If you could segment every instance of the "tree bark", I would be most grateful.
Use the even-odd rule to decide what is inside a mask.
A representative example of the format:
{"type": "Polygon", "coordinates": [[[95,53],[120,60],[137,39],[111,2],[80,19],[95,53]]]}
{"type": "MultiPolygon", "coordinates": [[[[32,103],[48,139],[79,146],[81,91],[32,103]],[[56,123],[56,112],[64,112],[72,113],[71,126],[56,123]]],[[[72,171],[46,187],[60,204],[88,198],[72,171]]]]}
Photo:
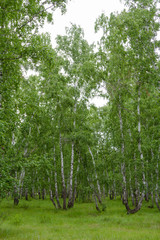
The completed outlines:
{"type": "Polygon", "coordinates": [[[53,198],[53,193],[51,189],[51,185],[50,187],[50,199],[57,210],[56,202],[55,204],[55,202],[53,198]]]}
{"type": "MultiPolygon", "coordinates": [[[[18,205],[19,201],[18,196],[19,195],[18,192],[18,188],[16,183],[15,182],[13,197],[14,195],[14,205],[18,205]]],[[[17,170],[15,173],[15,178],[17,181],[17,170]]]]}
{"type": "Polygon", "coordinates": [[[67,196],[66,189],[65,179],[64,172],[64,165],[63,154],[62,147],[62,143],[61,132],[60,134],[60,147],[61,161],[61,170],[62,184],[62,189],[63,203],[63,209],[67,210],[65,209],[67,209],[66,206],[66,200],[67,196]]]}
{"type": "Polygon", "coordinates": [[[57,175],[56,164],[55,149],[55,144],[54,147],[54,153],[52,154],[54,154],[53,158],[54,162],[54,167],[55,171],[54,172],[55,186],[55,195],[58,207],[58,208],[62,208],[61,207],[59,199],[58,190],[57,175]]]}
{"type": "Polygon", "coordinates": [[[159,183],[158,185],[159,181],[159,159],[160,147],[159,145],[159,150],[157,159],[156,172],[156,184],[155,195],[155,199],[156,205],[160,212],[159,198],[159,183]]]}
{"type": "MultiPolygon", "coordinates": [[[[74,162],[74,141],[72,141],[72,147],[71,158],[70,173],[69,188],[69,193],[68,208],[74,207],[73,206],[74,201],[72,201],[73,197],[73,178],[74,162]]],[[[74,115],[76,113],[77,105],[77,101],[75,97],[74,111],[74,115]]],[[[75,115],[74,117],[73,128],[75,130],[76,123],[75,119],[75,115]]],[[[77,86],[77,83],[75,83],[75,90],[77,86]]]]}
{"type": "Polygon", "coordinates": [[[28,189],[26,187],[25,192],[25,200],[29,201],[28,200],[28,189]]]}
{"type": "Polygon", "coordinates": [[[101,192],[100,185],[98,179],[97,172],[96,171],[95,160],[92,152],[89,146],[88,147],[89,151],[91,155],[94,168],[96,181],[97,182],[98,196],[99,203],[102,203],[101,198],[101,192]]]}
{"type": "Polygon", "coordinates": [[[74,185],[74,188],[72,202],[72,204],[73,206],[76,198],[77,192],[77,177],[79,170],[80,161],[80,157],[79,155],[78,162],[76,173],[74,185]]]}
{"type": "Polygon", "coordinates": [[[44,187],[42,190],[42,199],[45,200],[46,196],[46,191],[44,187]]]}
{"type": "MultiPolygon", "coordinates": [[[[121,98],[119,94],[119,103],[118,107],[119,115],[120,128],[121,132],[121,148],[122,160],[123,158],[121,165],[121,171],[123,178],[123,202],[126,208],[128,214],[132,214],[135,213],[140,210],[142,203],[143,200],[145,195],[145,193],[143,190],[140,200],[139,200],[137,205],[134,209],[130,209],[128,202],[127,188],[126,185],[127,181],[126,183],[125,165],[124,156],[124,152],[125,148],[124,143],[123,124],[123,123],[121,111],[121,98]]],[[[138,130],[140,134],[140,110],[139,103],[140,99],[138,97],[138,114],[139,118],[138,125],[138,130]]],[[[139,140],[138,147],[141,154],[141,158],[143,159],[143,154],[141,150],[141,144],[139,140]]],[[[143,170],[143,177],[145,177],[144,172],[143,170]]]]}
{"type": "Polygon", "coordinates": [[[125,148],[124,143],[123,125],[122,115],[121,110],[121,98],[119,94],[118,115],[119,113],[120,133],[121,131],[121,153],[122,157],[121,168],[121,172],[123,181],[121,182],[123,182],[122,186],[123,198],[123,202],[126,207],[126,208],[128,212],[128,201],[127,186],[126,186],[127,184],[125,171],[125,167],[124,152],[125,148]]]}
{"type": "Polygon", "coordinates": [[[68,208],[74,207],[73,206],[73,200],[72,202],[73,194],[73,173],[74,159],[74,144],[72,141],[72,146],[71,161],[70,174],[69,189],[69,193],[68,208]]]}

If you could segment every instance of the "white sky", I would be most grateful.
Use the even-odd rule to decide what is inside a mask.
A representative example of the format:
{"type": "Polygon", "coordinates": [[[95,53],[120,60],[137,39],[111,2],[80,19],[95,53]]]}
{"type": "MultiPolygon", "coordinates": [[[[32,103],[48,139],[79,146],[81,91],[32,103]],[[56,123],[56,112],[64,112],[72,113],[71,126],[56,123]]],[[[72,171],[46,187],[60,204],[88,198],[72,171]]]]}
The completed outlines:
{"type": "MultiPolygon", "coordinates": [[[[96,43],[100,38],[100,35],[94,33],[94,25],[97,18],[103,13],[104,13],[109,16],[111,12],[119,12],[123,10],[124,9],[124,5],[119,1],[121,0],[72,0],[68,2],[67,7],[67,11],[63,16],[58,8],[54,13],[54,25],[49,24],[45,24],[44,29],[43,27],[42,32],[49,32],[51,35],[51,39],[53,47],[55,47],[56,43],[55,39],[57,35],[65,35],[65,27],[71,27],[70,23],[74,24],[79,25],[83,28],[85,36],[84,35],[85,38],[89,43],[90,44],[94,42],[96,43]]],[[[95,98],[90,101],[90,102],[95,104],[98,107],[102,106],[106,104],[107,100],[105,100],[101,97],[95,97],[95,98]]]]}

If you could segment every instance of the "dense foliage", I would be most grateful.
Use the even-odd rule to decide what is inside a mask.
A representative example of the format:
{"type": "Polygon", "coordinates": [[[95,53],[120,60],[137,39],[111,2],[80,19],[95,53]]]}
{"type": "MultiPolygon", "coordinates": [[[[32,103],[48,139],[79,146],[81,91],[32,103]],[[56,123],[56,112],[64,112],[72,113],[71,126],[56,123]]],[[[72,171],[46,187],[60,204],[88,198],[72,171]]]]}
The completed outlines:
{"type": "Polygon", "coordinates": [[[66,1],[50,0],[46,1],[36,0],[19,0],[13,1],[1,0],[0,7],[1,42],[0,49],[0,185],[0,198],[12,196],[16,205],[23,196],[27,201],[29,196],[33,198],[44,198],[49,194],[51,200],[55,207],[64,209],[73,207],[76,199],[80,201],[90,201],[94,199],[97,210],[105,210],[101,200],[109,195],[111,200],[120,195],[128,213],[135,213],[141,208],[143,200],[149,201],[151,198],[151,208],[155,203],[160,211],[159,201],[160,191],[160,110],[159,50],[160,42],[157,37],[160,25],[159,16],[158,1],[150,0],[134,0],[126,1],[127,9],[118,14],[112,13],[109,18],[103,14],[96,20],[95,29],[103,31],[97,50],[85,40],[83,30],[78,26],[72,24],[70,28],[66,28],[66,36],[57,36],[57,47],[53,50],[49,34],[39,34],[38,30],[44,23],[46,19],[51,23],[53,10],[60,7],[64,12],[66,1]],[[106,88],[108,103],[102,107],[91,105],[89,100],[102,85],[106,88]],[[36,74],[26,77],[23,72],[31,68],[36,74]],[[133,208],[129,207],[131,198],[133,208]]]}

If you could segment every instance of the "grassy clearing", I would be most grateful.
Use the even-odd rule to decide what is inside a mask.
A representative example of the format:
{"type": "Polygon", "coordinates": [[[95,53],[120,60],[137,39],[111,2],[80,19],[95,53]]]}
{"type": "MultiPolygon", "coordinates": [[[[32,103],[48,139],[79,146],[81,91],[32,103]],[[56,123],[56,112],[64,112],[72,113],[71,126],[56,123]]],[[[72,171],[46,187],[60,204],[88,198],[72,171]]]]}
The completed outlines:
{"type": "Polygon", "coordinates": [[[64,240],[106,240],[160,240],[160,212],[158,212],[157,208],[149,209],[147,203],[143,206],[142,210],[134,215],[127,215],[124,207],[119,200],[115,201],[111,201],[107,200],[106,203],[107,207],[105,212],[99,213],[95,210],[95,205],[91,203],[76,204],[74,208],[66,211],[60,210],[55,210],[50,200],[34,200],[26,202],[25,200],[20,200],[19,206],[15,207],[13,205],[13,200],[3,200],[0,204],[0,239],[5,240],[64,240]]]}

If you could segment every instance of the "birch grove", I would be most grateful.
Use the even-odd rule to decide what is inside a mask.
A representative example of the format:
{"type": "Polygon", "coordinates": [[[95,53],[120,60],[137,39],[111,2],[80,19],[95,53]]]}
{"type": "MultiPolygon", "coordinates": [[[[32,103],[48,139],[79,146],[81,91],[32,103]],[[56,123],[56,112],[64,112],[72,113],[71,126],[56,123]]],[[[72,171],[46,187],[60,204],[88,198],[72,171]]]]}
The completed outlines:
{"type": "MultiPolygon", "coordinates": [[[[160,210],[160,90],[159,71],[160,65],[159,50],[160,42],[157,36],[160,28],[158,1],[125,1],[127,9],[119,13],[113,13],[108,17],[104,13],[95,21],[95,28],[96,32],[100,31],[101,36],[96,46],[87,42],[82,28],[73,24],[66,28],[65,36],[58,35],[56,40],[57,46],[53,48],[49,34],[38,34],[38,26],[44,22],[47,17],[52,21],[51,16],[40,0],[37,4],[44,11],[38,16],[30,14],[23,0],[16,6],[26,10],[18,15],[8,13],[4,14],[4,8],[9,9],[4,0],[0,5],[0,9],[2,13],[1,25],[2,41],[0,61],[0,79],[1,83],[0,94],[0,198],[11,198],[17,206],[23,197],[26,201],[33,198],[44,200],[48,197],[56,209],[65,209],[75,207],[78,202],[94,202],[98,211],[104,210],[106,198],[121,200],[128,214],[133,214],[140,210],[144,202],[151,208],[156,207],[160,210]],[[91,103],[91,99],[98,95],[106,99],[106,104],[100,108],[91,103]],[[29,76],[25,76],[24,71],[33,70],[34,73],[29,76]],[[27,16],[30,22],[24,22],[27,16]],[[12,34],[13,30],[15,34],[13,38],[12,34]]],[[[67,1],[52,1],[46,1],[63,10],[67,1]]],[[[33,11],[37,12],[37,5],[33,4],[33,11]]],[[[10,5],[14,9],[14,2],[10,5]]]]}

